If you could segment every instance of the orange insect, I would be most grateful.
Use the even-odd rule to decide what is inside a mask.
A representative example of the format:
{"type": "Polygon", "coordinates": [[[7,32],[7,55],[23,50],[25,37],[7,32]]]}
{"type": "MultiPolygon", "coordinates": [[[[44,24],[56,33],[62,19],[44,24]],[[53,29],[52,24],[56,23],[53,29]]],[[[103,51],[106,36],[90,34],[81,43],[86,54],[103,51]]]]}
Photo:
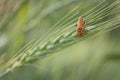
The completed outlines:
{"type": "Polygon", "coordinates": [[[83,25],[84,27],[84,21],[82,17],[79,17],[78,21],[77,22],[77,34],[82,37],[84,30],[83,25]]]}

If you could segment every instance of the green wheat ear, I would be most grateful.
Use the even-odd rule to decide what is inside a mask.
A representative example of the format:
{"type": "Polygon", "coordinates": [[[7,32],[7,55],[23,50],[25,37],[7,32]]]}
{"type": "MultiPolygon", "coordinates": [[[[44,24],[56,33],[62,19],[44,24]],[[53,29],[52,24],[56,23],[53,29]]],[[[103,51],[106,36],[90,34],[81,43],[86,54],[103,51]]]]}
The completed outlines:
{"type": "Polygon", "coordinates": [[[86,35],[91,34],[95,34],[93,33],[95,32],[90,30],[96,27],[95,26],[93,27],[94,26],[89,26],[89,28],[86,27],[85,29],[84,36],[82,37],[78,36],[76,32],[76,29],[71,30],[73,31],[68,31],[60,35],[52,40],[51,40],[44,44],[40,46],[34,47],[34,48],[33,50],[29,50],[21,56],[20,57],[17,61],[15,61],[13,65],[11,65],[13,66],[7,69],[7,70],[2,73],[0,77],[4,76],[5,75],[13,69],[18,68],[16,67],[20,67],[25,64],[29,64],[34,62],[43,57],[45,57],[45,56],[50,54],[56,51],[60,50],[65,47],[69,46],[78,42],[81,40],[87,39],[85,38],[89,36],[86,35]]]}
{"type": "MultiPolygon", "coordinates": [[[[99,34],[101,34],[105,32],[113,29],[118,27],[120,26],[115,26],[119,24],[120,24],[120,17],[117,10],[119,9],[114,6],[118,6],[120,3],[120,1],[118,0],[114,0],[116,1],[111,2],[104,6],[101,6],[105,4],[105,1],[102,2],[93,8],[89,10],[85,13],[80,15],[80,10],[79,12],[80,6],[75,7],[75,9],[74,9],[59,21],[48,31],[44,35],[41,39],[32,44],[31,48],[26,49],[26,51],[20,54],[16,54],[12,59],[10,59],[11,62],[6,64],[6,67],[3,66],[1,69],[1,72],[0,77],[2,77],[4,76],[14,69],[22,66],[26,64],[31,64],[37,61],[43,59],[41,58],[50,57],[47,55],[50,55],[58,51],[59,51],[64,48],[79,42],[86,39],[90,38],[99,34]],[[83,33],[83,37],[78,36],[77,32],[76,31],[76,27],[74,25],[76,24],[76,20],[77,20],[79,16],[81,16],[82,15],[85,19],[86,22],[87,20],[85,27],[84,25],[85,32],[83,33]],[[114,16],[112,15],[117,14],[113,17],[111,17],[107,19],[103,19],[110,16],[114,16]],[[101,11],[99,11],[97,13],[97,9],[101,11]],[[111,11],[111,13],[107,12],[110,11],[111,11]],[[112,11],[116,11],[117,12],[112,12],[112,11]]],[[[32,27],[34,27],[33,25],[32,27]]]]}

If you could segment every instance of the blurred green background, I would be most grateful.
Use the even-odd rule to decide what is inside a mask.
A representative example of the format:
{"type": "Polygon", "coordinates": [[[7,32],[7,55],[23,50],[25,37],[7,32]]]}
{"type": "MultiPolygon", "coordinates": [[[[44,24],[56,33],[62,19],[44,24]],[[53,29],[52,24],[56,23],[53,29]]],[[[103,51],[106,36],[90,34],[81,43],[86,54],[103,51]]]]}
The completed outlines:
{"type": "MultiPolygon", "coordinates": [[[[115,29],[106,33],[103,33],[93,38],[88,39],[73,45],[62,50],[58,52],[55,52],[54,54],[43,59],[30,65],[21,66],[23,67],[14,70],[9,74],[0,79],[1,80],[120,80],[120,29],[119,27],[115,29]]],[[[74,8],[78,5],[80,6],[80,13],[83,14],[90,9],[96,6],[99,2],[100,4],[101,0],[0,0],[0,56],[4,55],[2,54],[8,54],[2,59],[6,62],[7,61],[14,55],[23,47],[30,41],[34,39],[38,40],[40,38],[55,24],[63,17],[74,8]]],[[[1,67],[5,64],[0,64],[1,67]]],[[[67,22],[63,23],[67,25],[67,22]]],[[[111,1],[113,0],[109,0],[107,1],[111,1]]]]}

